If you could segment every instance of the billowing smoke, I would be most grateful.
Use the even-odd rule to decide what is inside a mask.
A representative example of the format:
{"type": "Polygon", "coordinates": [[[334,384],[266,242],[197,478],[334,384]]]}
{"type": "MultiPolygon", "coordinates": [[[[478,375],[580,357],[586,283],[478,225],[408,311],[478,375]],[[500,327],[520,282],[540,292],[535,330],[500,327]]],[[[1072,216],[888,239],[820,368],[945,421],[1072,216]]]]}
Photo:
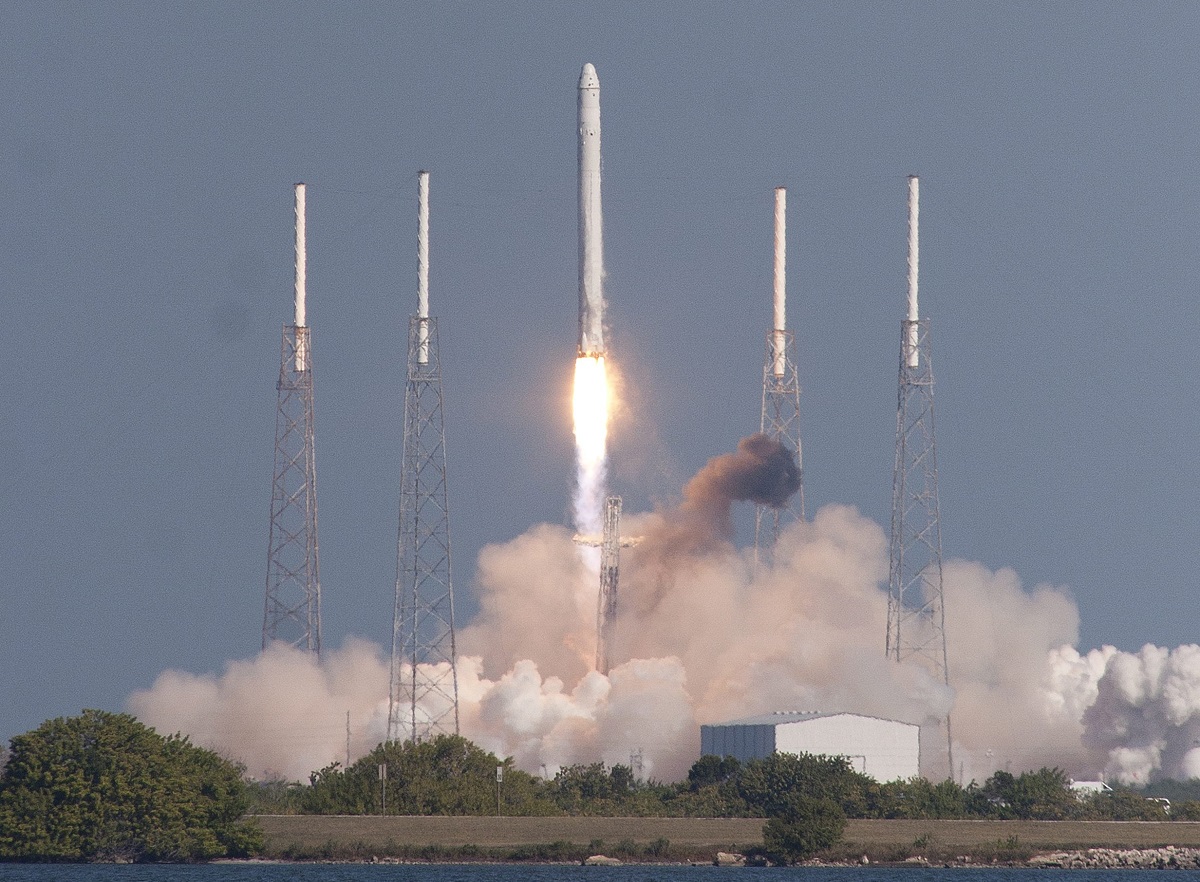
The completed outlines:
{"type": "Polygon", "coordinates": [[[692,549],[719,539],[728,541],[733,538],[732,504],[743,500],[780,509],[800,489],[800,473],[794,454],[779,442],[760,432],[741,440],[736,453],[720,455],[711,459],[684,487],[682,504],[659,521],[660,534],[654,541],[678,551],[692,549]]]}
{"type": "Polygon", "coordinates": [[[1095,682],[1095,698],[1083,715],[1085,745],[1105,760],[1103,774],[1126,782],[1144,783],[1161,772],[1178,779],[1200,777],[1200,646],[1186,644],[1173,650],[1147,645],[1138,653],[1115,652],[1111,648],[1095,651],[1078,660],[1085,666],[1104,671],[1095,682]]]}
{"type": "MultiPolygon", "coordinates": [[[[953,713],[956,773],[980,781],[997,769],[1019,771],[1057,765],[1078,779],[1106,776],[1126,781],[1200,775],[1200,646],[1120,652],[1110,647],[1079,653],[1077,606],[1065,590],[1044,584],[1026,589],[1013,571],[952,559],[944,567],[951,690],[917,663],[897,664],[885,658],[887,543],[883,529],[848,506],[830,505],[783,530],[770,561],[759,565],[732,541],[730,506],[738,499],[778,504],[794,492],[796,475],[789,455],[759,436],[744,440],[735,454],[715,458],[688,483],[679,506],[624,518],[622,532],[644,540],[623,552],[613,668],[607,678],[590,669],[595,653],[596,583],[566,528],[544,524],[481,552],[476,579],[481,613],[458,634],[462,734],[535,773],[577,762],[627,763],[636,751],[644,757],[646,774],[665,781],[681,778],[699,753],[698,725],[776,710],[848,711],[926,724],[953,713]]],[[[382,649],[353,639],[317,661],[310,654],[278,646],[209,677],[169,671],[129,701],[130,710],[162,731],[180,731],[247,764],[252,774],[304,779],[309,771],[346,758],[346,715],[349,710],[352,759],[384,738],[388,674],[382,649]]]]}
{"type": "Polygon", "coordinates": [[[794,454],[778,441],[760,432],[741,440],[736,453],[717,456],[710,460],[685,486],[681,514],[696,510],[708,511],[720,523],[727,522],[731,502],[745,500],[778,508],[783,506],[800,488],[800,475],[794,454]]]}
{"type": "Polygon", "coordinates": [[[136,692],[127,701],[130,712],[163,733],[183,732],[195,742],[246,764],[248,773],[260,779],[306,780],[309,773],[336,761],[345,762],[347,750],[347,717],[349,713],[350,752],[353,757],[361,756],[382,740],[386,730],[388,665],[378,645],[352,638],[341,649],[324,651],[319,662],[314,654],[277,642],[252,659],[229,662],[221,675],[196,675],[171,669],[161,674],[149,689],[136,692]]]}

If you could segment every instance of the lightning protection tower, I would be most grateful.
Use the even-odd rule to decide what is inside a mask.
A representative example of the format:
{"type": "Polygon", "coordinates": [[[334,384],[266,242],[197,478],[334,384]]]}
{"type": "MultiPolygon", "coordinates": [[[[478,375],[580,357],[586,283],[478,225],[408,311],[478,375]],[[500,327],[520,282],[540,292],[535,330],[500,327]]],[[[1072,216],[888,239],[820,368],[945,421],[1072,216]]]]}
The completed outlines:
{"type": "MultiPolygon", "coordinates": [[[[914,657],[928,666],[940,680],[949,685],[943,595],[943,577],[934,418],[934,380],[931,362],[930,322],[918,316],[919,227],[919,182],[917,176],[909,176],[909,225],[907,317],[901,323],[897,422],[891,530],[886,654],[898,663],[914,657]]],[[[953,778],[952,741],[949,716],[945,720],[948,765],[953,778]]]]}
{"type": "Polygon", "coordinates": [[[616,618],[619,582],[620,522],[623,500],[618,496],[609,496],[606,500],[601,548],[600,579],[597,612],[597,651],[596,668],[602,674],[607,675],[609,671],[614,627],[616,618]]]}
{"type": "Polygon", "coordinates": [[[613,627],[617,622],[617,590],[620,578],[620,506],[622,502],[619,496],[612,496],[605,499],[604,514],[604,535],[600,544],[600,593],[596,607],[596,670],[607,676],[608,666],[612,653],[612,637],[613,627]]]}
{"type": "Polygon", "coordinates": [[[786,189],[778,186],[774,192],[773,323],[767,334],[763,380],[760,431],[795,452],[801,476],[800,488],[791,507],[777,508],[761,505],[756,506],[755,529],[755,543],[756,559],[774,544],[783,525],[797,516],[805,518],[802,452],[800,434],[800,388],[796,363],[794,333],[786,329],[786,189]]]}
{"type": "Polygon", "coordinates": [[[429,316],[428,290],[429,172],[418,174],[418,312],[410,320],[408,350],[395,597],[389,697],[388,740],[410,740],[415,743],[440,734],[458,734],[459,724],[456,660],[442,383],[436,319],[429,316]]]}
{"type": "Polygon", "coordinates": [[[623,504],[621,496],[608,496],[606,500],[601,535],[576,535],[573,541],[582,546],[597,547],[601,548],[596,634],[597,638],[596,671],[607,676],[610,670],[618,605],[620,549],[632,547],[640,543],[642,537],[621,537],[620,523],[623,504]]]}
{"type": "Polygon", "coordinates": [[[321,646],[320,589],[318,559],[316,475],[313,418],[313,379],[310,331],[306,324],[306,267],[305,184],[299,183],[294,186],[295,221],[294,323],[283,327],[279,377],[266,588],[262,640],[264,650],[271,641],[278,640],[319,654],[321,646]]]}

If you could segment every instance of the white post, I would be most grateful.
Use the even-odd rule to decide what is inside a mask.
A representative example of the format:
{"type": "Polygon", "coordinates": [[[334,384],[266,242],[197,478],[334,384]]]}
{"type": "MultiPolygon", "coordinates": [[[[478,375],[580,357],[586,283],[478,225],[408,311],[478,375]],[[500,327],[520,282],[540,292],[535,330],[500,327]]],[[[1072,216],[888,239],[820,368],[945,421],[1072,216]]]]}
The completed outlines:
{"type": "Polygon", "coordinates": [[[908,328],[907,351],[907,363],[910,368],[917,368],[919,361],[918,338],[918,329],[915,323],[919,320],[918,297],[919,251],[919,177],[911,174],[908,178],[909,186],[908,206],[909,212],[907,320],[912,323],[908,328]]]}
{"type": "Polygon", "coordinates": [[[773,284],[773,375],[777,378],[784,377],[786,361],[786,187],[777,187],[774,192],[774,261],[773,284]]]}
{"type": "Polygon", "coordinates": [[[418,271],[418,341],[417,360],[419,364],[427,364],[429,353],[429,330],[428,326],[429,306],[429,171],[420,171],[418,177],[418,241],[417,245],[418,271]]]}
{"type": "MultiPolygon", "coordinates": [[[[294,325],[296,329],[306,328],[306,188],[304,183],[294,184],[295,225],[294,315],[294,325]]],[[[302,334],[296,333],[295,369],[301,372],[307,369],[307,355],[302,334]]]]}

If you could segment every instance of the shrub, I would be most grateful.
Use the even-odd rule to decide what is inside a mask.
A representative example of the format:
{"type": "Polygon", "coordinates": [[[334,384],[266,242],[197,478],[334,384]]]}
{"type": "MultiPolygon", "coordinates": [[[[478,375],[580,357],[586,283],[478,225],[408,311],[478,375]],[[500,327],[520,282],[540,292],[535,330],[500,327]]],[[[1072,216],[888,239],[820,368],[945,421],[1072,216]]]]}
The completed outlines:
{"type": "Polygon", "coordinates": [[[56,719],[12,740],[9,760],[0,778],[0,860],[89,861],[97,860],[190,862],[225,856],[247,856],[262,848],[261,830],[241,822],[246,806],[246,789],[237,766],[177,735],[164,738],[129,715],[87,710],[77,717],[56,719]]]}
{"type": "Polygon", "coordinates": [[[764,851],[773,863],[790,864],[798,862],[834,845],[841,840],[846,824],[845,815],[840,805],[827,797],[812,797],[794,793],[779,803],[763,828],[764,851]]]}

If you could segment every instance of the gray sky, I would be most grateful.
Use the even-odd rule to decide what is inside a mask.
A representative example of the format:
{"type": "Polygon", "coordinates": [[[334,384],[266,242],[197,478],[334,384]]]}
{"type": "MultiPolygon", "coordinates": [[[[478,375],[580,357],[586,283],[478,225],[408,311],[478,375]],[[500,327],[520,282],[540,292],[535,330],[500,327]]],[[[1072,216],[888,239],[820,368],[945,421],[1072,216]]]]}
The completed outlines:
{"type": "Polygon", "coordinates": [[[1082,610],[1081,646],[1190,643],[1200,616],[1196,436],[1197,242],[1200,238],[1200,8],[1192,3],[211,3],[30,4],[0,1],[0,372],[0,556],[0,737],[85,707],[116,708],[168,666],[204,673],[258,650],[262,617],[280,327],[291,315],[292,182],[309,183],[309,314],[314,343],[322,585],[326,646],[352,635],[390,639],[406,318],[415,308],[415,172],[432,171],[432,302],[442,330],[457,609],[469,621],[476,552],[542,521],[566,522],[572,468],[568,400],[576,333],[575,85],[583,62],[595,63],[602,83],[605,224],[612,355],[624,377],[626,410],[615,437],[616,483],[630,511],[675,498],[685,478],[758,426],[763,340],[769,317],[772,187],[789,187],[789,314],[799,345],[807,507],[849,502],[886,527],[890,512],[896,374],[905,277],[905,175],[922,176],[922,309],[932,318],[944,553],[1071,588],[1082,610]]]}

